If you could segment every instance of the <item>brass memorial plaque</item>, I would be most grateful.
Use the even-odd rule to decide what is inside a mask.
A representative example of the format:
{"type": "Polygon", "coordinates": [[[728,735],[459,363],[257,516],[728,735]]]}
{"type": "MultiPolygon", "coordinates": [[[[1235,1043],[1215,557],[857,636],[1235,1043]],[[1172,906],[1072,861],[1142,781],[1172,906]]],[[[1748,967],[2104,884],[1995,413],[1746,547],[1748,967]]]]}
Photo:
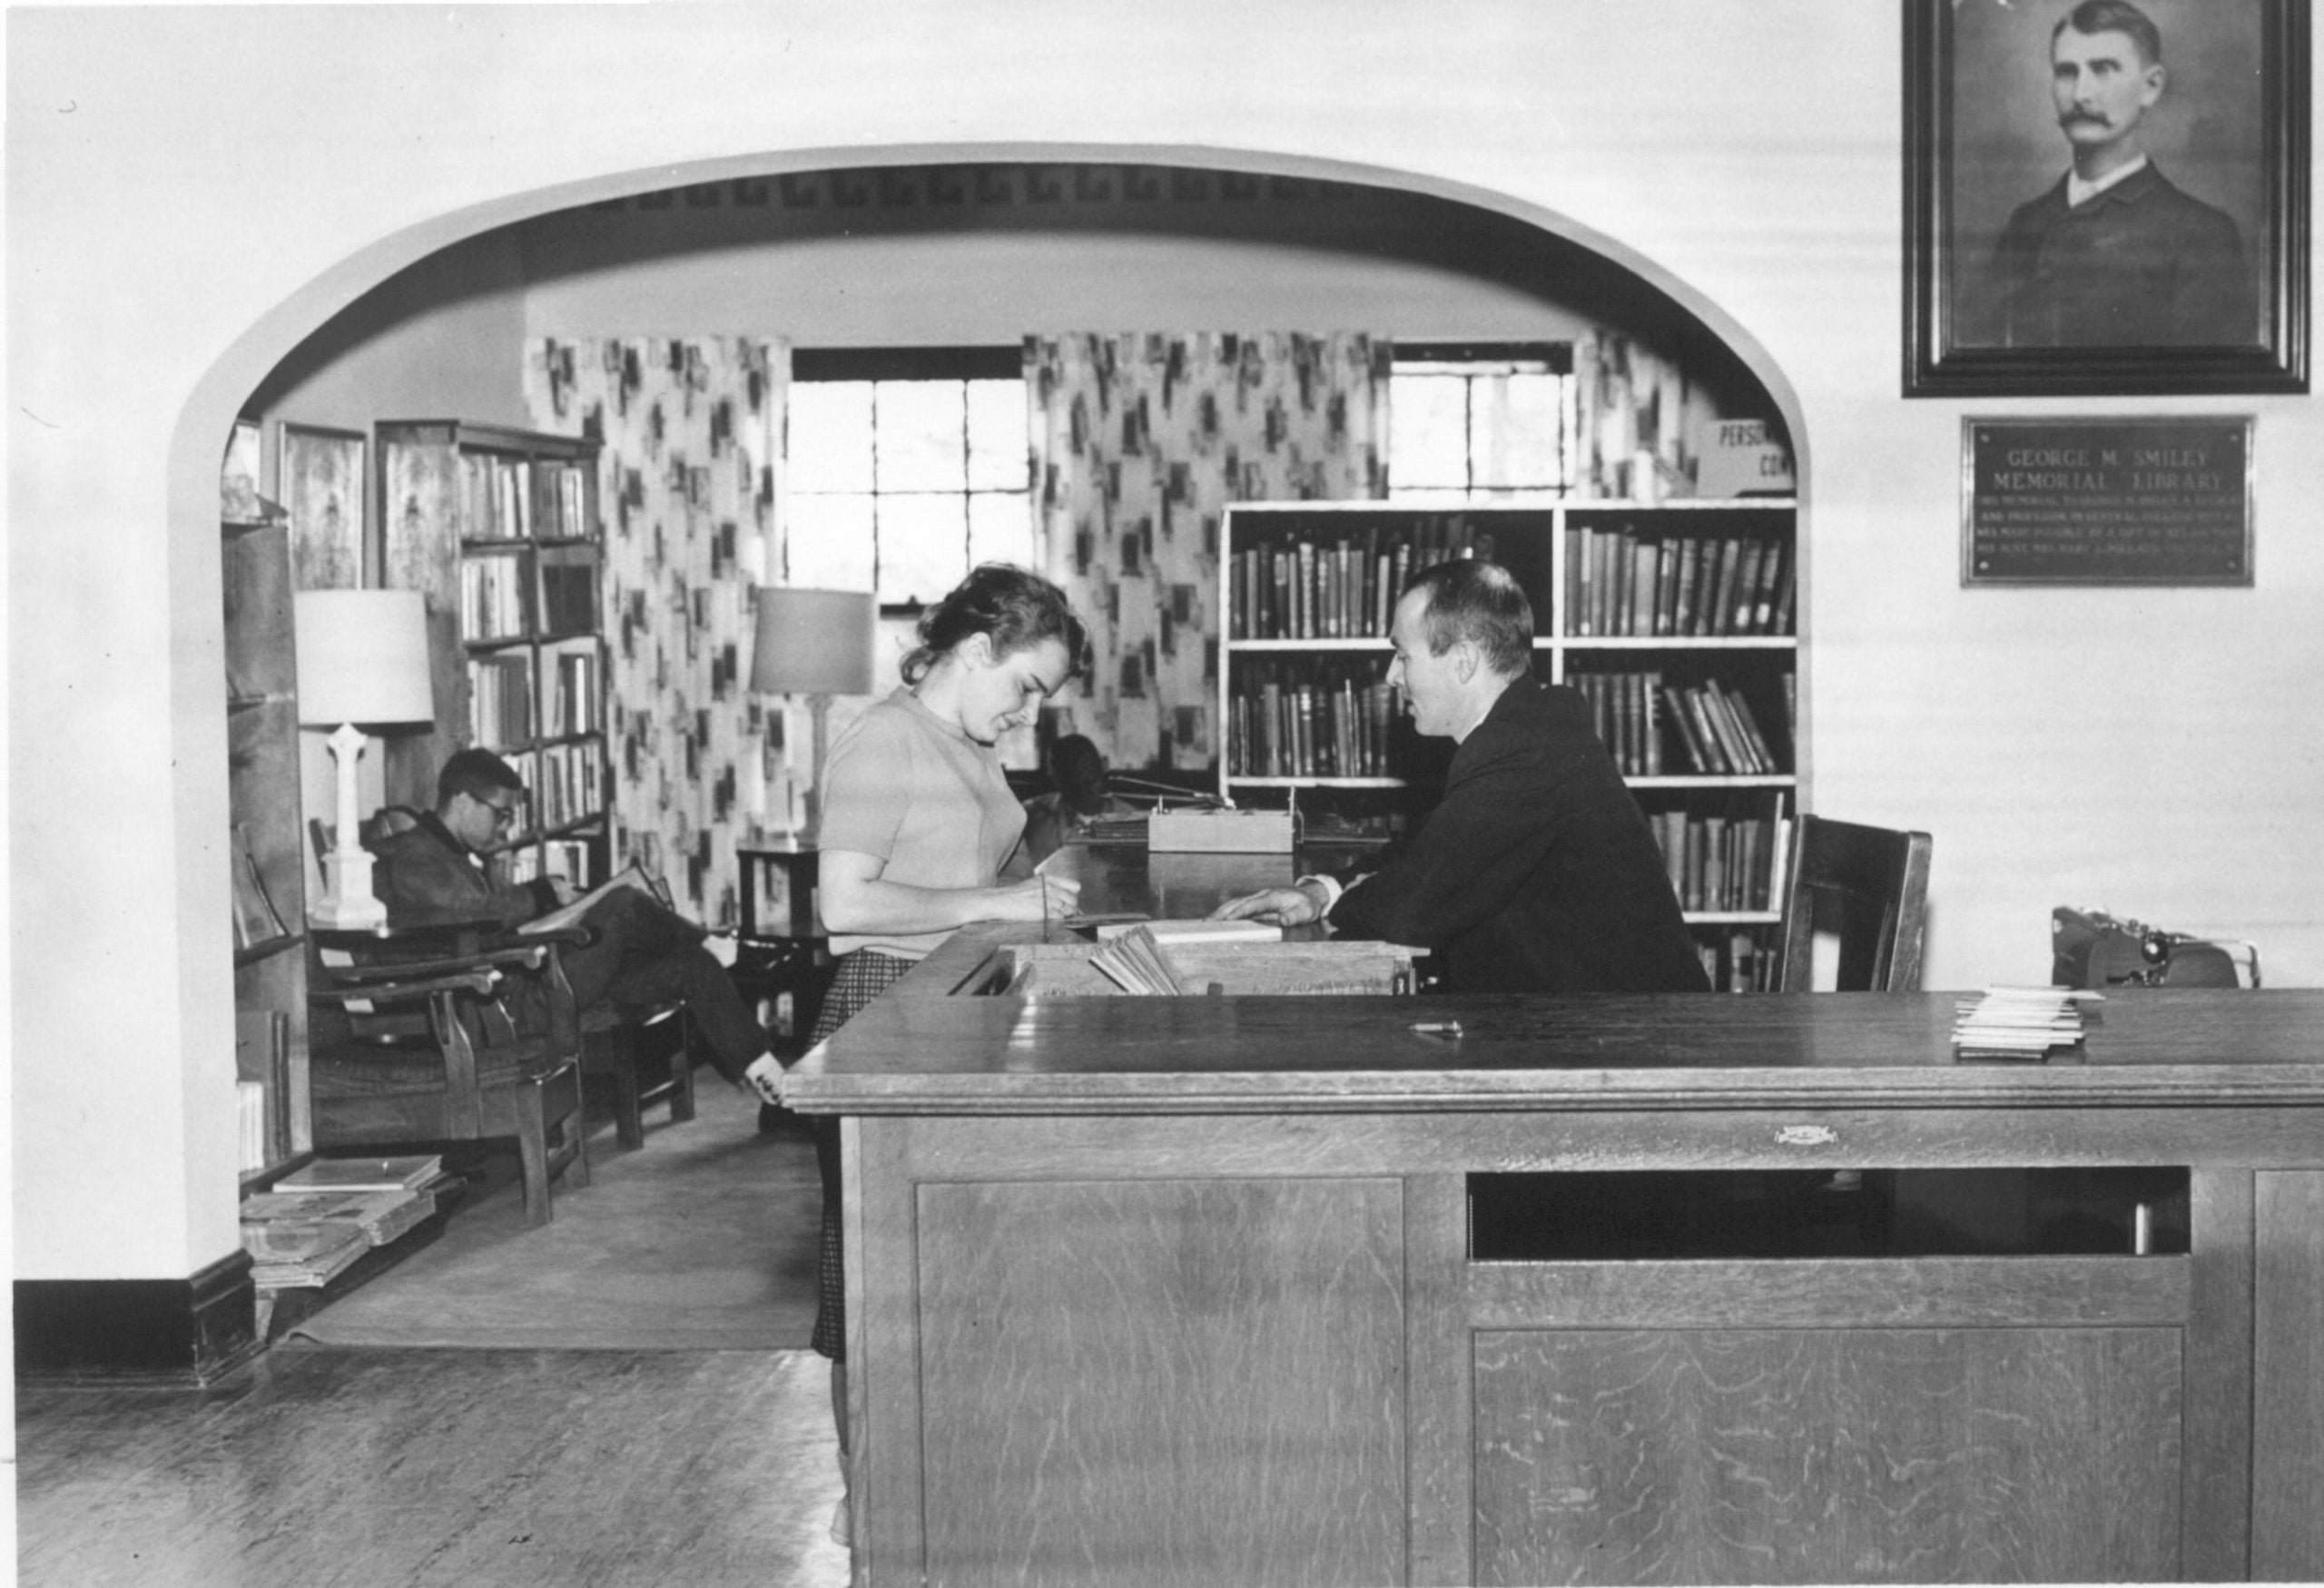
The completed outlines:
{"type": "Polygon", "coordinates": [[[1963,584],[2251,585],[2252,419],[2246,415],[2221,418],[2087,419],[2068,420],[1973,419],[1964,420],[1963,584]]]}

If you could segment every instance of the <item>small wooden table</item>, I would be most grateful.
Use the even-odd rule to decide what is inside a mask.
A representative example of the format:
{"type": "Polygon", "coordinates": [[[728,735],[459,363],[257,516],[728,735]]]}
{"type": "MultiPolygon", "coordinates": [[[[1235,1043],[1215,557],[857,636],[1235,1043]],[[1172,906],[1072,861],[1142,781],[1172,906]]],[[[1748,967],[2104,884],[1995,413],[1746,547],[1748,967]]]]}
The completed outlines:
{"type": "Polygon", "coordinates": [[[732,979],[775,1041],[779,1055],[788,1059],[803,1050],[832,975],[832,962],[818,907],[818,852],[812,839],[799,834],[758,834],[736,843],[741,874],[740,919],[732,979]]]}

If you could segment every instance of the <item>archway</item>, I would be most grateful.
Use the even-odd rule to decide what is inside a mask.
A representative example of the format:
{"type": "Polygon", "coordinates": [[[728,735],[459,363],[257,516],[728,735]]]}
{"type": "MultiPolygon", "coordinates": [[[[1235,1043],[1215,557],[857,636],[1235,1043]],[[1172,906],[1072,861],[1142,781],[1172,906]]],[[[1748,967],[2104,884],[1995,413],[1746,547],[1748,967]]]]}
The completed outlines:
{"type": "MultiPolygon", "coordinates": [[[[1603,281],[1633,283],[1647,301],[1661,299],[1703,332],[1766,392],[1792,445],[1805,508],[1809,447],[1796,391],[1763,347],[1713,301],[1618,241],[1539,206],[1467,184],[1384,168],[1274,153],[1198,147],[972,143],[799,151],[737,157],[648,172],[629,172],[516,195],[454,212],[373,243],[308,284],[235,340],[194,388],[174,432],[168,462],[172,536],[212,534],[218,448],[240,409],[284,360],[340,313],[400,272],[439,252],[494,230],[582,206],[710,184],[759,182],[822,172],[872,172],[977,163],[1188,168],[1250,177],[1334,184],[1443,202],[1536,233],[1574,256],[1601,261],[1610,270],[1603,281]]],[[[205,630],[214,649],[215,614],[179,615],[180,641],[202,645],[205,630]]]]}

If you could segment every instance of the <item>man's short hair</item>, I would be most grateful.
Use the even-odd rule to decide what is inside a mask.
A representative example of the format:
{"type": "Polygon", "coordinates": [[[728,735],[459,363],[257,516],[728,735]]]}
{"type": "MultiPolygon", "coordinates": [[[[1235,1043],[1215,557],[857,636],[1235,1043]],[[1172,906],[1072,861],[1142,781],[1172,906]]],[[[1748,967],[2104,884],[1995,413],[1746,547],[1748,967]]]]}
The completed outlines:
{"type": "Polygon", "coordinates": [[[2052,43],[2070,26],[2080,35],[2088,35],[2114,31],[2129,35],[2140,52],[2143,67],[2158,65],[2162,63],[2162,45],[2159,29],[2144,13],[2127,0],[2083,0],[2053,28],[2052,43]]]}
{"type": "Polygon", "coordinates": [[[1427,593],[1420,621],[1421,635],[1432,656],[1442,656],[1454,645],[1465,640],[1477,646],[1487,666],[1501,676],[1521,676],[1531,671],[1534,617],[1528,599],[1514,577],[1498,564],[1470,557],[1436,564],[1413,577],[1404,593],[1427,593]]]}
{"type": "Polygon", "coordinates": [[[522,778],[505,760],[488,750],[469,747],[454,753],[440,768],[437,783],[438,809],[448,804],[455,794],[466,794],[474,798],[494,790],[521,793],[526,789],[522,778]]]}

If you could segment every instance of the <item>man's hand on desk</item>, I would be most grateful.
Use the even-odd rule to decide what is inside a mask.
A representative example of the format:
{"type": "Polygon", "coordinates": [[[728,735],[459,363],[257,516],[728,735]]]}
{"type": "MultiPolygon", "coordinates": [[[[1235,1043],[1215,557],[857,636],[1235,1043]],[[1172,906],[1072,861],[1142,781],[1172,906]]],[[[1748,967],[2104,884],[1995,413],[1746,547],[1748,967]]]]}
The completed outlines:
{"type": "Polygon", "coordinates": [[[1210,920],[1254,919],[1286,926],[1299,926],[1319,921],[1329,905],[1328,891],[1323,883],[1310,879],[1291,887],[1271,888],[1227,901],[1212,912],[1210,920]]]}

